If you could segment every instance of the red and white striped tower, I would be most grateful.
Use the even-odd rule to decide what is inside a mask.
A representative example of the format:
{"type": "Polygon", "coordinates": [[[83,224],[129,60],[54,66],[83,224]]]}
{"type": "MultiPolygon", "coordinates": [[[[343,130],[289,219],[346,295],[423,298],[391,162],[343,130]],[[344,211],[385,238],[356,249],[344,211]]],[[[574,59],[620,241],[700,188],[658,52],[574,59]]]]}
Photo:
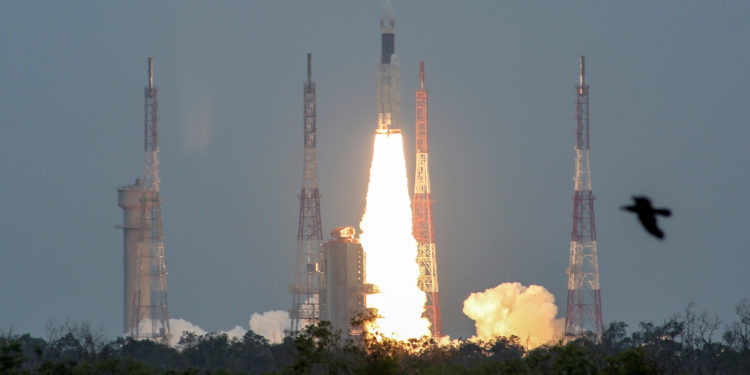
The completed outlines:
{"type": "Polygon", "coordinates": [[[413,212],[413,234],[418,243],[418,251],[417,260],[420,270],[418,284],[421,290],[425,292],[427,297],[424,316],[431,322],[431,332],[434,338],[442,336],[442,327],[440,307],[437,268],[433,227],[432,220],[432,204],[428,163],[428,94],[424,87],[424,63],[420,60],[420,87],[416,92],[416,170],[414,194],[412,202],[413,212]]]}
{"type": "Polygon", "coordinates": [[[565,335],[571,337],[592,334],[600,340],[603,330],[596,235],[590,171],[589,144],[589,87],[585,82],[585,73],[584,56],[580,56],[580,68],[579,83],[576,87],[576,100],[577,136],[575,165],[576,163],[573,221],[570,249],[570,259],[568,272],[568,285],[567,308],[565,327],[565,335]]]}

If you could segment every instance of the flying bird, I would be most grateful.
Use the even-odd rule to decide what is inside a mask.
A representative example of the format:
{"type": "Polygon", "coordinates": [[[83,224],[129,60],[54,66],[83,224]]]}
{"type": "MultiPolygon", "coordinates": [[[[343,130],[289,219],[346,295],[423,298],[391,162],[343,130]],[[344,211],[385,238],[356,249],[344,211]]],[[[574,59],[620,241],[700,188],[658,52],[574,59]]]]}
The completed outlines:
{"type": "Polygon", "coordinates": [[[633,196],[634,205],[621,207],[622,210],[630,211],[637,214],[639,219],[645,230],[660,239],[664,239],[664,233],[657,227],[657,215],[661,215],[667,217],[671,217],[671,211],[666,208],[662,208],[656,209],[652,207],[650,199],[644,196],[633,196]]]}

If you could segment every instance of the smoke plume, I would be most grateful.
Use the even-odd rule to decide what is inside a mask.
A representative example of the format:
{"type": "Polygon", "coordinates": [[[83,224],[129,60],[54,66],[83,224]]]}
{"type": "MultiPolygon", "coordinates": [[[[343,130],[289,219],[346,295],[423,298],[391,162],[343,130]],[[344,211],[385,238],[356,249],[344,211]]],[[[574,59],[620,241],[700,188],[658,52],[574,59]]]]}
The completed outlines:
{"type": "MultiPolygon", "coordinates": [[[[262,314],[253,313],[249,321],[250,329],[268,339],[272,343],[282,343],[284,336],[284,331],[290,328],[289,314],[285,311],[269,311],[262,314]]],[[[193,333],[197,336],[212,335],[220,335],[225,334],[231,339],[241,340],[248,330],[239,325],[227,331],[212,332],[208,332],[197,325],[180,318],[173,318],[168,320],[171,334],[170,346],[177,347],[181,337],[187,332],[193,333]]],[[[140,321],[139,328],[142,332],[151,332],[151,320],[140,321]]],[[[128,332],[123,335],[127,336],[128,332]]]]}
{"type": "Polygon", "coordinates": [[[222,331],[219,333],[224,334],[226,334],[230,339],[234,339],[241,340],[247,332],[247,330],[242,327],[238,325],[236,326],[230,330],[226,331],[222,331]]]}
{"type": "Polygon", "coordinates": [[[476,336],[471,339],[487,340],[500,336],[518,336],[523,344],[528,348],[532,348],[545,344],[554,342],[561,338],[564,325],[564,318],[555,319],[557,308],[554,302],[554,296],[542,286],[532,285],[527,287],[517,282],[512,283],[503,283],[493,288],[480,292],[472,293],[464,302],[463,313],[475,321],[476,336]]]}
{"type": "MultiPolygon", "coordinates": [[[[170,342],[171,345],[176,347],[180,339],[185,332],[190,332],[195,334],[198,336],[209,334],[213,335],[215,333],[209,333],[197,325],[183,319],[169,319],[170,328],[170,332],[172,335],[170,342]]],[[[221,331],[216,334],[226,334],[231,339],[242,339],[247,330],[238,325],[228,331],[221,331]]]]}
{"type": "Polygon", "coordinates": [[[282,343],[284,336],[284,331],[291,329],[290,318],[288,312],[279,310],[264,312],[263,314],[253,313],[249,321],[250,329],[256,333],[261,335],[270,341],[270,343],[282,343]]]}
{"type": "Polygon", "coordinates": [[[193,324],[186,320],[178,318],[178,319],[173,318],[169,320],[169,324],[170,332],[172,336],[170,344],[175,347],[185,332],[190,332],[195,334],[199,336],[205,335],[207,332],[198,326],[193,324]]]}

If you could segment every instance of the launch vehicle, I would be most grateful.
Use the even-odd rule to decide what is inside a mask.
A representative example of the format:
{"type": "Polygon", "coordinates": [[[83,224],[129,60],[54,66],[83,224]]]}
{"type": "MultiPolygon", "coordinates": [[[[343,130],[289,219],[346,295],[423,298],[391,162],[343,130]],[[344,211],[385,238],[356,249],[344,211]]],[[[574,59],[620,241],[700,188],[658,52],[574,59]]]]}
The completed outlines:
{"type": "Polygon", "coordinates": [[[401,131],[400,118],[400,70],[398,57],[395,53],[395,15],[393,6],[390,0],[386,0],[383,6],[381,18],[381,56],[378,64],[377,77],[377,100],[378,122],[377,133],[393,133],[401,131]]]}

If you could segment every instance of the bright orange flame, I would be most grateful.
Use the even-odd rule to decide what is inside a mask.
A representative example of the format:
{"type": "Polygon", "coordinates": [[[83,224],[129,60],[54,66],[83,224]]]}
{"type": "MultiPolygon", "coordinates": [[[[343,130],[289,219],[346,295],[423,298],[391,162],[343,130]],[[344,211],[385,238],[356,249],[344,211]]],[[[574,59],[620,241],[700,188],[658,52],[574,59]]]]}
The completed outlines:
{"type": "Polygon", "coordinates": [[[366,201],[366,207],[360,226],[362,231],[360,238],[366,257],[366,275],[367,283],[374,284],[380,292],[367,297],[367,308],[376,308],[380,316],[368,330],[378,330],[387,337],[402,340],[429,335],[429,321],[422,317],[426,296],[417,285],[419,270],[416,260],[417,254],[417,244],[412,233],[412,213],[407,181],[402,137],[400,133],[377,133],[375,137],[373,157],[366,201]]]}

